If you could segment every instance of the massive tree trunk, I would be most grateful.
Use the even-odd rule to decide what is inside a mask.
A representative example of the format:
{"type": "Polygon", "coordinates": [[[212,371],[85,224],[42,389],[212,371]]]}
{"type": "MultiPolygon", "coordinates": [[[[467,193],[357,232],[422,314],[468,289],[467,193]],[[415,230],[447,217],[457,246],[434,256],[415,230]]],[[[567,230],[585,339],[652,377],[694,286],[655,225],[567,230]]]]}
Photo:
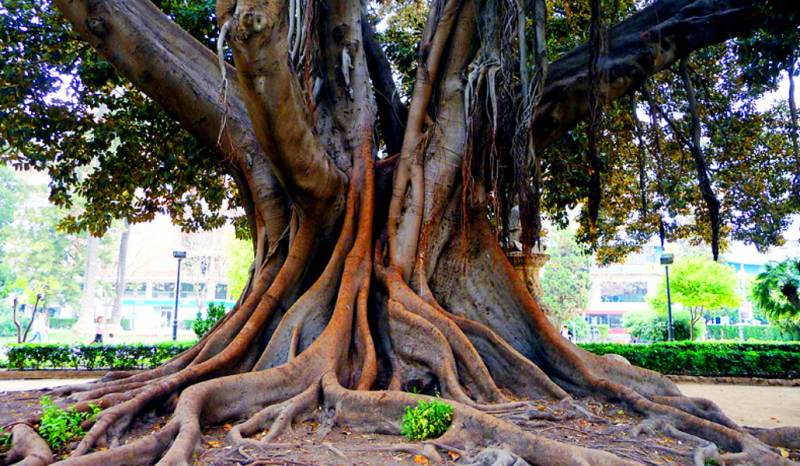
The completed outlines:
{"type": "MultiPolygon", "coordinates": [[[[483,135],[494,135],[493,116],[487,114],[496,81],[488,78],[501,55],[502,23],[519,17],[513,2],[470,0],[434,0],[420,46],[420,66],[408,109],[394,95],[388,65],[364,22],[364,4],[346,0],[218,0],[216,9],[222,37],[233,49],[236,68],[223,63],[145,0],[55,0],[77,31],[127,77],[229,164],[250,218],[256,254],[250,281],[236,308],[194,347],[159,368],[139,374],[117,374],[91,384],[63,389],[84,410],[91,401],[105,408],[65,464],[185,464],[190,462],[204,425],[246,418],[230,430],[229,441],[235,445],[264,445],[276,439],[295,417],[322,404],[335,413],[334,422],[397,434],[404,408],[426,397],[406,392],[431,386],[454,407],[454,420],[440,444],[467,449],[498,443],[535,464],[632,464],[614,453],[557,443],[511,422],[513,418],[592,416],[575,398],[587,396],[620,403],[647,419],[640,430],[654,427],[700,443],[696,459],[740,460],[757,464],[789,464],[766,443],[797,445],[797,431],[751,431],[732,422],[710,402],[684,397],[673,383],[659,374],[589,354],[558,335],[499,247],[486,213],[489,195],[483,135]],[[146,409],[177,398],[170,421],[155,433],[119,447],[116,441],[146,409]],[[378,141],[398,150],[400,155],[377,161],[378,141]],[[541,414],[530,401],[549,400],[553,408],[541,414]],[[247,438],[271,425],[262,440],[247,438]],[[385,119],[376,126],[376,114],[405,118],[385,119]],[[115,448],[94,450],[108,441],[115,448]],[[729,452],[720,454],[709,442],[729,452]]],[[[660,1],[609,30],[608,55],[597,60],[595,73],[611,79],[589,83],[589,47],[581,47],[550,64],[531,124],[533,146],[540,150],[585,117],[590,88],[602,105],[635,89],[644,79],[697,49],[760,26],[768,10],[742,0],[660,1]]]]}

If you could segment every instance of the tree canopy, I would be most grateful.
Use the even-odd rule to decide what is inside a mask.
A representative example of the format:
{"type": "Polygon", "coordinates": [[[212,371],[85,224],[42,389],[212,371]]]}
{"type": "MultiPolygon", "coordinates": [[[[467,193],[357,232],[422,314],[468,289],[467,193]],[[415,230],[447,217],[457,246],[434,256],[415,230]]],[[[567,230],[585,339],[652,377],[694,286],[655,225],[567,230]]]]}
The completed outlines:
{"type": "MultiPolygon", "coordinates": [[[[541,224],[531,218],[547,217],[564,227],[569,210],[583,205],[579,238],[597,251],[600,263],[619,260],[657,234],[669,241],[686,238],[711,244],[718,228],[723,247],[726,239],[742,240],[762,248],[781,243],[791,215],[800,211],[799,191],[800,157],[787,136],[797,134],[786,96],[765,107],[763,99],[788,77],[798,75],[798,31],[790,16],[774,16],[756,34],[723,42],[691,54],[682,68],[677,64],[645,80],[628,95],[563,133],[538,157],[537,175],[529,179],[541,200],[525,212],[523,223],[541,224]],[[699,150],[693,154],[693,123],[686,84],[694,95],[699,150]],[[597,219],[588,209],[597,203],[597,219]],[[590,133],[597,137],[590,149],[590,133]]],[[[0,81],[4,90],[0,98],[1,161],[15,167],[46,171],[52,179],[50,199],[58,206],[69,207],[76,195],[86,199],[85,209],[67,218],[63,226],[75,230],[87,228],[99,235],[118,217],[134,222],[149,220],[157,212],[167,213],[184,229],[212,228],[237,215],[236,171],[209,151],[80,39],[48,1],[16,0],[5,3],[0,25],[0,81]],[[77,175],[87,167],[87,177],[77,175]]],[[[426,3],[385,1],[372,6],[369,20],[380,25],[377,38],[400,84],[399,96],[407,100],[414,85],[417,48],[427,12],[426,3]]],[[[611,33],[611,25],[631,15],[640,7],[631,0],[600,3],[600,18],[593,20],[589,0],[578,2],[547,2],[547,54],[550,62],[589,39],[590,26],[598,21],[603,36],[611,33]]],[[[209,49],[216,50],[213,1],[188,2],[161,0],[156,5],[209,49]]],[[[499,159],[490,169],[496,218],[502,220],[508,214],[502,205],[519,203],[514,165],[499,159]]],[[[497,129],[500,153],[507,130],[500,119],[497,129]]],[[[497,105],[506,106],[510,91],[498,91],[497,105]]],[[[246,231],[244,218],[238,218],[238,232],[246,231]]],[[[495,226],[504,235],[503,221],[495,226]]],[[[609,53],[605,44],[597,53],[609,53]]]]}

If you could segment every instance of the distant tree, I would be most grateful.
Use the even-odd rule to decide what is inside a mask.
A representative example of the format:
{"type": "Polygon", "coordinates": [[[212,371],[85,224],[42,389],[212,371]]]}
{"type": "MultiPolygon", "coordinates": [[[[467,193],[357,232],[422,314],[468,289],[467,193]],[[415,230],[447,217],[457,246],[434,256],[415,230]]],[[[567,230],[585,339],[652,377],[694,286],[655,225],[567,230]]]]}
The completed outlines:
{"type": "MultiPolygon", "coordinates": [[[[628,330],[632,338],[645,342],[656,342],[668,340],[668,321],[666,309],[657,311],[653,310],[649,310],[627,313],[624,319],[624,325],[628,330]]],[[[674,339],[679,341],[682,340],[688,340],[695,333],[699,333],[702,328],[698,322],[695,326],[693,330],[691,330],[689,313],[682,309],[673,311],[673,319],[674,339]]]]}
{"type": "MultiPolygon", "coordinates": [[[[690,320],[690,340],[695,338],[695,328],[705,314],[720,311],[724,308],[737,307],[741,301],[736,291],[736,276],[732,268],[714,261],[700,257],[690,257],[679,261],[670,270],[670,282],[671,298],[673,303],[680,303],[689,314],[690,320]]],[[[656,296],[651,299],[650,304],[656,312],[664,312],[666,308],[666,279],[659,286],[656,296]]]]}
{"type": "Polygon", "coordinates": [[[593,256],[589,254],[576,242],[574,229],[563,229],[554,231],[548,238],[548,252],[550,258],[544,269],[542,279],[543,299],[551,312],[551,317],[555,319],[558,324],[572,318],[585,309],[588,303],[591,285],[590,270],[593,263],[593,256]]]}
{"type": "Polygon", "coordinates": [[[771,322],[776,321],[788,322],[800,319],[800,298],[798,290],[800,289],[800,258],[790,258],[778,263],[774,262],[766,265],[765,270],[756,277],[751,290],[751,296],[755,304],[771,322]]]}
{"type": "MultiPolygon", "coordinates": [[[[62,306],[68,304],[76,304],[81,293],[80,284],[84,266],[86,245],[85,235],[63,233],[58,227],[65,211],[48,204],[39,205],[32,202],[25,209],[16,208],[13,221],[5,227],[6,233],[2,248],[4,256],[2,263],[13,272],[14,280],[8,287],[8,291],[20,294],[20,302],[32,304],[37,293],[44,292],[49,306],[62,306]]],[[[36,195],[36,188],[31,187],[28,196],[36,195]]]]}
{"type": "Polygon", "coordinates": [[[21,187],[15,178],[12,170],[0,165],[0,300],[6,297],[13,282],[13,274],[5,258],[5,243],[9,235],[9,227],[13,220],[14,216],[15,207],[21,195],[20,191],[21,187]]]}
{"type": "Polygon", "coordinates": [[[228,296],[238,297],[242,292],[246,286],[249,275],[250,266],[253,261],[253,248],[251,242],[235,238],[231,238],[228,243],[227,248],[225,272],[228,287],[227,290],[228,296]]]}

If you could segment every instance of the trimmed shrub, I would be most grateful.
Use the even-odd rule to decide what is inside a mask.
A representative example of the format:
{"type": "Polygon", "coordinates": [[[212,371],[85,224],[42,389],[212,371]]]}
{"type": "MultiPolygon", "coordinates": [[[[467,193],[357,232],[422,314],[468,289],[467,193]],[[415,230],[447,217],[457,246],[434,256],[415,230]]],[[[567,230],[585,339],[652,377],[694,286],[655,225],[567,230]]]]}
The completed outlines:
{"type": "Polygon", "coordinates": [[[581,347],[593,353],[601,355],[611,353],[618,354],[626,358],[634,365],[667,374],[702,376],[725,376],[779,378],[800,378],[800,343],[753,343],[687,342],[665,342],[648,345],[630,344],[596,343],[580,344],[581,347]]]}
{"type": "MultiPolygon", "coordinates": [[[[745,340],[778,341],[793,341],[800,340],[800,334],[769,325],[742,325],[742,332],[745,340]]],[[[734,340],[739,338],[739,326],[735,325],[718,325],[707,325],[707,335],[709,339],[718,340],[734,340]]]]}
{"type": "Polygon", "coordinates": [[[8,357],[8,367],[12,369],[113,369],[145,369],[155,367],[179,354],[192,346],[195,342],[165,342],[156,344],[81,344],[76,345],[58,344],[29,344],[9,345],[8,357]]]}

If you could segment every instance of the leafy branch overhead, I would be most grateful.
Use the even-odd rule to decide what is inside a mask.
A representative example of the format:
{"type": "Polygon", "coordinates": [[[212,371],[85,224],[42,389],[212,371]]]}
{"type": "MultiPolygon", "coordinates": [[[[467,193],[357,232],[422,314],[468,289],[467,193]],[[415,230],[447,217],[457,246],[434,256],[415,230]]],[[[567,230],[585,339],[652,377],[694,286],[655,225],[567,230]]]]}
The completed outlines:
{"type": "Polygon", "coordinates": [[[757,276],[752,286],[751,295],[756,306],[762,309],[767,316],[778,321],[800,321],[800,281],[800,259],[790,258],[781,262],[767,264],[764,271],[757,276]]]}

